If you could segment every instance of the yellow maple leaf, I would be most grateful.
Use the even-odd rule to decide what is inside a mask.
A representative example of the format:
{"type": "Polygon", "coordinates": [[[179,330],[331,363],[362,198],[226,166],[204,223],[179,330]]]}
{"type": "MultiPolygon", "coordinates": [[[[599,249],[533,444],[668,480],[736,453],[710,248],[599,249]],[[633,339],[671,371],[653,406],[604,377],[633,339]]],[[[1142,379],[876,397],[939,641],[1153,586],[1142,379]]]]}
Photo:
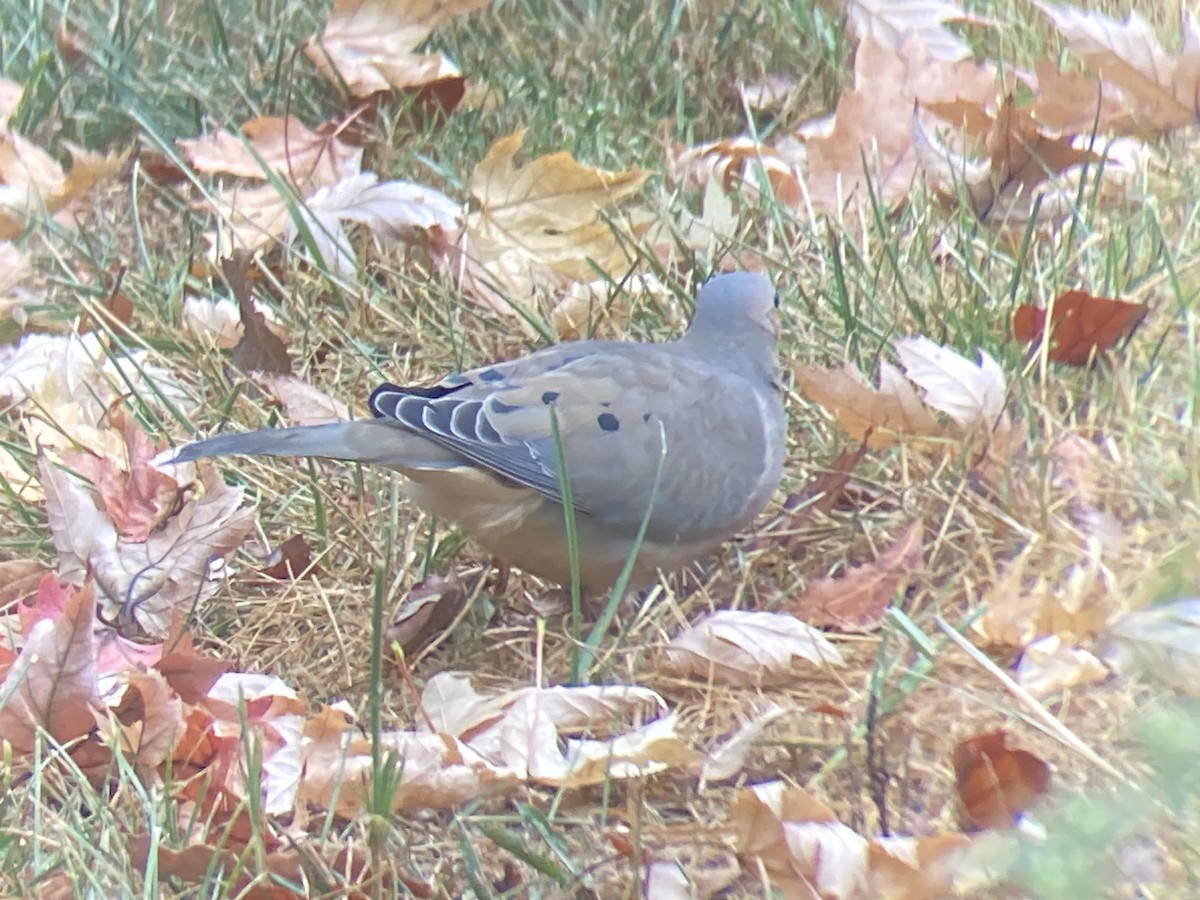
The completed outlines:
{"type": "Polygon", "coordinates": [[[612,228],[600,215],[638,192],[650,173],[644,170],[610,171],[581,165],[568,152],[556,152],[518,166],[513,162],[525,139],[523,129],[496,142],[473,172],[469,187],[475,206],[460,237],[457,267],[463,286],[499,310],[511,311],[513,302],[530,296],[536,286],[595,279],[597,270],[619,276],[631,261],[612,228]]]}

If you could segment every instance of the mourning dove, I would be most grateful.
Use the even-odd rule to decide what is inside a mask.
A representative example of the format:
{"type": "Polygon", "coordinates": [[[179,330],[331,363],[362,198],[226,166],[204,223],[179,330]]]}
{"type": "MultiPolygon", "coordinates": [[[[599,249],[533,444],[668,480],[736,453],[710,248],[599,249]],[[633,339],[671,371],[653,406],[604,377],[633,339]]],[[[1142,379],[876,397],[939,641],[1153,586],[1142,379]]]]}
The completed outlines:
{"type": "Polygon", "coordinates": [[[519,358],[448,376],[431,387],[380,386],[369,398],[373,419],[217,436],[181,447],[173,462],[227,454],[319,457],[385,465],[406,475],[409,498],[430,513],[458,523],[488,551],[523,570],[566,585],[571,577],[558,461],[564,460],[575,517],[580,587],[599,592],[613,586],[635,546],[644,519],[647,523],[629,584],[636,588],[709,552],[752,521],[764,507],[781,478],[785,446],[785,417],[777,377],[775,291],[761,274],[733,273],[716,276],[699,291],[690,328],[678,340],[660,344],[595,340],[561,343],[519,358]]]}

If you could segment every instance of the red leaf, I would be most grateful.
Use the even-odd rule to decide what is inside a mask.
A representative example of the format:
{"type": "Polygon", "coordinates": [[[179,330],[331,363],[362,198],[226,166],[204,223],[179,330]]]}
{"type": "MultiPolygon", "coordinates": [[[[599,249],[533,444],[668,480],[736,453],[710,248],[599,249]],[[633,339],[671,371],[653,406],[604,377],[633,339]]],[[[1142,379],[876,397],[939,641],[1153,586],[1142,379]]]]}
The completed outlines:
{"type": "MultiPolygon", "coordinates": [[[[1059,296],[1050,307],[1050,346],[1047,357],[1052,361],[1081,367],[1111,347],[1121,338],[1138,326],[1149,310],[1145,305],[1094,296],[1074,289],[1059,296]]],[[[1045,333],[1047,309],[1023,304],[1014,314],[1013,329],[1015,339],[1023,344],[1040,341],[1045,333]]]]}
{"type": "Polygon", "coordinates": [[[1008,735],[1004,730],[998,729],[966,740],[958,744],[954,752],[954,766],[959,796],[968,824],[976,829],[1010,827],[1038,797],[1048,790],[1050,782],[1049,765],[1029,751],[1009,749],[1006,745],[1008,735]]]}

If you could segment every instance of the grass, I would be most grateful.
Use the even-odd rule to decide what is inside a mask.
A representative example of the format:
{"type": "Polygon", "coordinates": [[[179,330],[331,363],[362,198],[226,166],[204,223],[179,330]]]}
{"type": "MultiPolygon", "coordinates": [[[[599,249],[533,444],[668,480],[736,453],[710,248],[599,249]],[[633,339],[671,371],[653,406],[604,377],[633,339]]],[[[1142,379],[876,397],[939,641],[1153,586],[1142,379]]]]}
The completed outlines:
{"type": "MultiPolygon", "coordinates": [[[[1200,525],[1197,429],[1197,176],[1183,139],[1170,139],[1117,204],[1102,204],[1086,184],[1069,225],[1052,237],[984,228],[963,211],[947,213],[920,192],[896,215],[879,210],[860,226],[799,223],[769,202],[743,209],[744,237],[725,251],[759,253],[787,299],[782,355],[787,362],[850,363],[870,374],[898,335],[921,333],[969,355],[981,346],[1002,362],[1011,387],[1010,406],[1030,422],[1028,458],[990,493],[977,488],[961,459],[933,467],[903,449],[870,454],[856,473],[853,504],[806,524],[799,555],[730,553],[703,581],[667,584],[637,609],[624,608],[593,650],[606,681],[649,685],[668,697],[698,748],[730,730],[754,694],[664,676],[649,649],[704,609],[768,605],[818,577],[870,559],[915,516],[926,521],[927,569],[905,599],[908,619],[937,650],[930,660],[899,626],[879,639],[846,639],[847,673],[768,692],[794,713],[772,727],[746,769],[748,782],[782,775],[810,787],[848,823],[867,833],[886,820],[898,834],[956,828],[950,753],[958,739],[1002,725],[1055,766],[1062,821],[1140,822],[1174,879],[1160,896],[1186,896],[1197,890],[1195,809],[1133,812],[1094,763],[1062,743],[936,628],[936,614],[961,627],[1007,563],[1026,549],[1050,578],[1080,562],[1079,542],[1051,459],[1056,439],[1077,432],[1097,446],[1098,504],[1127,534],[1106,560],[1112,597],[1131,607],[1196,591],[1200,525]],[[1069,371],[1025,354],[1007,335],[1013,308],[1074,286],[1152,304],[1149,323],[1107,366],[1069,371]]],[[[566,149],[593,166],[665,170],[662,147],[754,131],[765,135],[830,109],[850,76],[850,49],[833,3],[647,4],[500,0],[488,10],[442,29],[431,41],[492,90],[498,103],[416,126],[402,101],[384,108],[373,138],[373,169],[463,195],[471,169],[495,138],[528,126],[527,156],[566,149]],[[801,79],[800,101],[788,116],[747,119],[732,87],[780,71],[801,79]]],[[[300,41],[319,30],[324,10],[271,0],[230,8],[218,3],[65,4],[0,0],[0,69],[29,87],[13,125],[58,152],[66,141],[173,151],[174,140],[259,115],[291,113],[315,123],[337,111],[335,93],[295,53],[300,41]],[[53,38],[64,19],[78,49],[53,38]]],[[[300,531],[316,541],[322,578],[267,587],[237,576],[203,609],[195,630],[222,657],[281,677],[312,701],[347,697],[389,728],[413,721],[416,701],[372,638],[387,611],[425,571],[479,573],[487,563],[468,542],[403,503],[392,475],[353,467],[237,460],[220,464],[260,505],[260,534],[271,546],[300,531]]],[[[481,800],[449,814],[390,820],[380,796],[368,821],[309,823],[327,846],[358,840],[433,880],[444,896],[557,896],[576,872],[628,885],[604,828],[626,824],[640,853],[667,845],[720,859],[732,789],[665,776],[576,793],[531,789],[520,800],[481,800]],[[521,881],[497,889],[510,865],[521,881]]],[[[45,327],[62,328],[109,291],[100,276],[126,266],[122,287],[135,304],[134,335],[121,339],[176,375],[199,407],[193,415],[148,402],[135,410],[156,436],[178,440],[234,422],[252,428],[278,419],[226,369],[221,353],[200,345],[181,327],[181,296],[202,287],[189,273],[205,224],[185,201],[136,173],[96,198],[88,228],[31,232],[45,327]]],[[[415,382],[529,349],[527,329],[456,294],[402,255],[377,255],[357,288],[291,264],[270,298],[288,333],[299,374],[358,408],[377,381],[415,382]]],[[[0,883],[10,889],[64,871],[101,896],[142,890],[123,837],[142,820],[172,821],[172,814],[130,774],[103,803],[70,775],[39,767],[34,777],[8,783],[0,807],[0,883]]],[[[566,682],[578,653],[568,617],[550,617],[542,634],[531,606],[548,588],[514,572],[503,592],[485,584],[487,603],[413,669],[418,680],[451,668],[494,684],[530,683],[537,644],[547,683],[566,682]]],[[[1124,772],[1198,793],[1174,759],[1193,740],[1184,729],[1158,726],[1140,749],[1130,728],[1138,712],[1162,699],[1152,684],[1118,682],[1069,692],[1049,709],[1087,747],[1124,772]]],[[[797,491],[852,441],[792,392],[789,464],[780,496],[797,491]]],[[[973,7],[1007,25],[978,37],[991,57],[1024,66],[1055,42],[1024,2],[1000,0],[973,7]]],[[[0,495],[0,556],[50,555],[44,517],[11,494],[0,495]]],[[[663,340],[683,326],[682,310],[634,300],[632,316],[600,335],[663,340]]],[[[1041,853],[1022,846],[1014,864],[1027,891],[1049,897],[1061,889],[1058,843],[1041,853]]],[[[1063,831],[1080,872],[1102,852],[1098,834],[1063,831]]],[[[671,215],[696,202],[655,178],[645,194],[671,215]]],[[[215,870],[196,895],[231,893],[215,870]]],[[[23,434],[6,422],[0,442],[27,449],[23,434]]],[[[695,273],[664,272],[683,291],[695,273]]],[[[762,888],[745,876],[737,889],[752,897],[762,888]]],[[[257,566],[247,549],[235,562],[243,572],[257,566]]]]}

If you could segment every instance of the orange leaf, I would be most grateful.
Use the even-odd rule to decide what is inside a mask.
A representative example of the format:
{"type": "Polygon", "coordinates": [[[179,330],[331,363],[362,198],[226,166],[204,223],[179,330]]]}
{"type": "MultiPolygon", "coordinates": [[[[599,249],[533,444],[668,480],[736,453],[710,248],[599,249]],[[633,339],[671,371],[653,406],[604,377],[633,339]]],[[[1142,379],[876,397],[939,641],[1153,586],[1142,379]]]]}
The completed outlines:
{"type": "MultiPolygon", "coordinates": [[[[1050,346],[1047,357],[1052,361],[1075,366],[1085,366],[1094,356],[1103,353],[1139,325],[1149,310],[1145,305],[1094,296],[1074,289],[1056,297],[1049,310],[1050,322],[1050,346]]],[[[1045,333],[1047,310],[1029,305],[1021,305],[1014,314],[1013,327],[1015,339],[1022,343],[1038,342],[1045,333]]]]}
{"type": "Polygon", "coordinates": [[[1047,763],[1028,751],[1010,749],[1006,745],[1008,735],[1002,728],[963,741],[955,748],[953,760],[959,796],[968,825],[976,829],[1010,827],[1038,797],[1048,790],[1050,782],[1050,770],[1047,763]]]}
{"type": "Polygon", "coordinates": [[[840,578],[823,578],[812,582],[804,593],[788,602],[782,609],[817,627],[830,627],[846,631],[872,631],[878,628],[884,612],[895,596],[900,583],[923,566],[922,523],[916,519],[875,561],[853,568],[840,578]]]}

